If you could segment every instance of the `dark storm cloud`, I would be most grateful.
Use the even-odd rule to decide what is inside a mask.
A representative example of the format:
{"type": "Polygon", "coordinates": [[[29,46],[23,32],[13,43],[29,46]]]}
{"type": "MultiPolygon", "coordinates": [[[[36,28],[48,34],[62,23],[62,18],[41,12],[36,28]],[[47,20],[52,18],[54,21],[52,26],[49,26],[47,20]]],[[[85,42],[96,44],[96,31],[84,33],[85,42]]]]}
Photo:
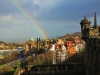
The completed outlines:
{"type": "Polygon", "coordinates": [[[71,33],[80,31],[80,24],[79,26],[80,21],[85,17],[83,16],[87,16],[87,18],[92,19],[93,19],[95,9],[97,11],[97,15],[98,19],[96,20],[100,20],[100,9],[99,11],[100,5],[100,0],[0,0],[0,28],[1,36],[0,38],[6,39],[7,38],[19,38],[19,36],[23,38],[24,37],[28,38],[33,36],[36,37],[41,36],[41,34],[36,30],[32,21],[35,20],[37,24],[38,23],[40,27],[42,27],[47,34],[47,35],[52,36],[61,35],[65,35],[67,33],[71,33]],[[17,1],[20,5],[22,8],[17,7],[12,1],[17,1]],[[35,19],[32,20],[29,15],[35,19]]]}
{"type": "MultiPolygon", "coordinates": [[[[8,0],[0,0],[0,15],[5,15],[10,14],[21,13],[22,12],[18,6],[19,5],[15,5],[17,4],[12,2],[14,1],[8,0]]],[[[20,4],[21,7],[25,10],[29,12],[31,12],[35,10],[38,10],[39,8],[40,7],[36,4],[32,3],[32,1],[31,1],[17,0],[18,4],[20,4]]]]}
{"type": "Polygon", "coordinates": [[[45,11],[41,13],[42,15],[41,14],[42,19],[50,20],[54,19],[52,20],[77,20],[78,18],[78,20],[83,17],[85,16],[90,17],[94,15],[94,11],[96,10],[97,12],[97,16],[99,16],[100,14],[100,9],[99,11],[100,4],[100,0],[71,0],[69,1],[65,0],[61,0],[58,4],[54,3],[56,4],[55,7],[50,10],[50,12],[46,12],[50,9],[48,7],[48,10],[43,10],[45,11]]]}

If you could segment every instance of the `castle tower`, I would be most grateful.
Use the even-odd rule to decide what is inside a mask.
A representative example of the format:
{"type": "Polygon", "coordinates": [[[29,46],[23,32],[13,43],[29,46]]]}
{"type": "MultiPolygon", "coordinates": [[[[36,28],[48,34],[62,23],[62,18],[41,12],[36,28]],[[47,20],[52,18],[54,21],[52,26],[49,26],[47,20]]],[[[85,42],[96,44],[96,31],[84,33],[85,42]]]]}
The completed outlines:
{"type": "Polygon", "coordinates": [[[84,19],[80,22],[81,26],[81,31],[83,39],[84,37],[88,37],[89,36],[89,32],[88,29],[90,28],[90,24],[91,24],[90,20],[88,20],[84,15],[84,19]]]}

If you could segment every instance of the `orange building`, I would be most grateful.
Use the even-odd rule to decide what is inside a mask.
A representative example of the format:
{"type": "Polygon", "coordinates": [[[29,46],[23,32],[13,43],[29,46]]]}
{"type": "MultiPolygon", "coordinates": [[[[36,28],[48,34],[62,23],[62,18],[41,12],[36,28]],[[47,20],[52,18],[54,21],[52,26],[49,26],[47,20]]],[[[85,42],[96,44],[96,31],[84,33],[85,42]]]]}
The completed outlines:
{"type": "Polygon", "coordinates": [[[68,57],[69,57],[76,53],[76,46],[74,41],[67,41],[65,45],[66,45],[68,53],[68,57]]]}

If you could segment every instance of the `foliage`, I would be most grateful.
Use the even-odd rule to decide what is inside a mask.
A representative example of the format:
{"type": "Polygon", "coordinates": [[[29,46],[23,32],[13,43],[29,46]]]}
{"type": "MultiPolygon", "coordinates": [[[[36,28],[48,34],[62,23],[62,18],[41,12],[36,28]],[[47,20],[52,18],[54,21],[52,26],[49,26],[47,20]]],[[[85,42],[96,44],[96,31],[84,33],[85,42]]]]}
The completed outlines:
{"type": "Polygon", "coordinates": [[[2,66],[4,67],[0,68],[0,75],[6,75],[7,71],[8,73],[11,68],[12,67],[7,66],[2,66]]]}
{"type": "Polygon", "coordinates": [[[45,54],[45,60],[44,64],[52,64],[54,53],[55,52],[51,51],[46,53],[45,54]]]}
{"type": "Polygon", "coordinates": [[[12,51],[10,54],[6,55],[4,59],[5,63],[11,62],[12,61],[18,59],[18,52],[16,51],[12,51]]]}
{"type": "Polygon", "coordinates": [[[38,65],[42,65],[45,61],[45,59],[44,54],[41,54],[37,56],[35,60],[36,60],[37,64],[38,65]]]}
{"type": "Polygon", "coordinates": [[[13,75],[17,67],[20,66],[21,63],[19,61],[19,63],[12,67],[6,65],[1,68],[0,69],[0,75],[13,75]]]}
{"type": "Polygon", "coordinates": [[[3,64],[5,65],[1,65],[0,68],[1,68],[7,65],[8,64],[3,64]]]}
{"type": "Polygon", "coordinates": [[[27,62],[28,60],[28,64],[32,64],[33,62],[34,61],[32,56],[28,56],[26,59],[27,62]]]}
{"type": "Polygon", "coordinates": [[[49,51],[51,52],[47,52],[44,54],[39,54],[34,57],[30,56],[29,55],[26,59],[27,62],[28,60],[28,64],[31,65],[37,65],[48,64],[52,64],[53,58],[54,53],[53,55],[53,53],[55,52],[49,51]]]}
{"type": "Polygon", "coordinates": [[[6,57],[1,60],[0,61],[0,65],[2,65],[8,63],[17,59],[18,59],[18,52],[16,51],[12,51],[11,53],[5,56],[6,57]]]}

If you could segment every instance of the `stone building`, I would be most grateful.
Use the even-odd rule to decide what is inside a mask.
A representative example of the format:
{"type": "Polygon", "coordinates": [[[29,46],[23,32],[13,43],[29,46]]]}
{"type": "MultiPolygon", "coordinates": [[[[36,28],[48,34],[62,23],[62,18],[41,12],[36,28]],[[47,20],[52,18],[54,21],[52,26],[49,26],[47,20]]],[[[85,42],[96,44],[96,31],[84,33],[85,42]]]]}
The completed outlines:
{"type": "Polygon", "coordinates": [[[85,15],[84,18],[80,23],[81,25],[81,29],[82,37],[96,37],[100,36],[100,28],[97,24],[96,16],[96,12],[95,11],[94,18],[94,23],[93,27],[91,27],[91,23],[90,20],[87,19],[85,15]]]}
{"type": "Polygon", "coordinates": [[[57,39],[57,43],[56,41],[57,44],[64,45],[64,43],[63,39],[57,39]]]}
{"type": "Polygon", "coordinates": [[[33,49],[37,47],[36,46],[34,39],[33,38],[29,40],[28,40],[25,45],[25,52],[31,51],[35,50],[33,49]]]}
{"type": "Polygon", "coordinates": [[[37,38],[37,50],[38,52],[41,48],[41,39],[39,38],[37,38]]]}
{"type": "Polygon", "coordinates": [[[86,75],[100,75],[100,28],[97,24],[96,16],[96,12],[95,11],[94,18],[94,24],[92,28],[90,25],[91,24],[90,20],[88,20],[85,16],[84,19],[80,22],[81,26],[82,39],[86,42],[85,57],[86,71],[86,75]]]}

